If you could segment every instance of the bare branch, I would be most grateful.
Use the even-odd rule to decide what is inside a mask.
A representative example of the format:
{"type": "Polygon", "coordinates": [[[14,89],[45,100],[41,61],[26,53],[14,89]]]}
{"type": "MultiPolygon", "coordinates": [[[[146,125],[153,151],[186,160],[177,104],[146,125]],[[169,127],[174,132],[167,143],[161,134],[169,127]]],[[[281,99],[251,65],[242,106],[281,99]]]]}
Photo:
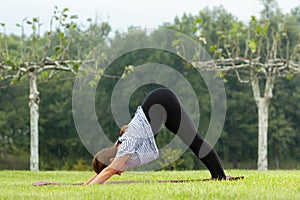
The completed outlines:
{"type": "Polygon", "coordinates": [[[56,70],[52,70],[49,76],[48,75],[48,80],[52,79],[55,75],[59,73],[61,71],[56,70]]]}
{"type": "MultiPolygon", "coordinates": [[[[267,100],[270,100],[272,97],[273,99],[273,89],[276,76],[276,74],[275,73],[271,73],[268,75],[268,79],[267,77],[265,87],[264,93],[264,97],[269,99],[267,100]]],[[[275,69],[274,71],[276,71],[275,69]]]]}
{"type": "Polygon", "coordinates": [[[41,64],[43,66],[41,67],[37,70],[37,73],[39,73],[46,70],[52,70],[67,71],[71,72],[75,74],[76,74],[76,70],[74,68],[74,64],[81,64],[81,61],[79,60],[71,60],[59,61],[55,61],[50,58],[45,58],[41,64]]]}
{"type": "Polygon", "coordinates": [[[253,94],[253,96],[258,107],[259,103],[261,96],[260,92],[259,83],[256,72],[252,69],[250,71],[251,82],[253,94]]]}
{"type": "Polygon", "coordinates": [[[241,79],[239,72],[239,70],[252,68],[258,73],[262,74],[266,77],[270,73],[277,75],[278,77],[282,77],[286,76],[290,74],[295,74],[300,73],[300,64],[292,60],[288,61],[284,59],[271,59],[264,63],[259,61],[259,57],[255,60],[251,60],[243,58],[229,58],[227,59],[221,59],[202,62],[192,62],[193,66],[201,70],[208,71],[218,71],[227,72],[231,70],[234,70],[238,78],[241,83],[248,83],[249,81],[241,79]]]}
{"type": "Polygon", "coordinates": [[[55,62],[54,64],[50,65],[46,65],[43,67],[38,69],[37,72],[39,73],[46,70],[52,70],[67,71],[71,72],[75,74],[76,74],[76,71],[72,68],[74,67],[68,66],[68,64],[61,62],[55,62]]]}
{"type": "Polygon", "coordinates": [[[249,80],[242,80],[240,76],[239,71],[236,69],[234,70],[239,82],[242,83],[248,83],[251,81],[249,80]]]}

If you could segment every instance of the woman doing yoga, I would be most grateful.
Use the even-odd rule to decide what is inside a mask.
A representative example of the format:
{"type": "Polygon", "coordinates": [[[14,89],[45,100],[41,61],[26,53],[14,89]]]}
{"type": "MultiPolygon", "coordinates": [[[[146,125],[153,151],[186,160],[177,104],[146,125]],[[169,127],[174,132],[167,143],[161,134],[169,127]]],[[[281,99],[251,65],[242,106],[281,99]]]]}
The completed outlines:
{"type": "Polygon", "coordinates": [[[96,174],[84,183],[84,185],[89,185],[103,183],[115,174],[119,175],[129,167],[139,166],[150,162],[158,158],[159,156],[158,150],[155,141],[155,137],[163,125],[182,140],[204,164],[210,172],[213,179],[227,179],[218,156],[214,150],[201,136],[197,131],[191,119],[175,94],[170,89],[164,88],[160,88],[151,92],[145,99],[141,106],[138,107],[136,112],[129,124],[122,127],[120,131],[120,136],[115,146],[103,149],[96,154],[92,162],[93,167],[96,174]]]}

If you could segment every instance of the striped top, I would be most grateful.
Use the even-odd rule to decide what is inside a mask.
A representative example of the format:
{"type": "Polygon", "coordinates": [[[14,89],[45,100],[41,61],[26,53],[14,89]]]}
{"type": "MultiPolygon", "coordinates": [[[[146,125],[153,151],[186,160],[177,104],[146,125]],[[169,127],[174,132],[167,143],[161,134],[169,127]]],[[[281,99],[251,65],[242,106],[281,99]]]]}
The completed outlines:
{"type": "Polygon", "coordinates": [[[128,125],[128,127],[123,134],[118,140],[121,143],[118,149],[116,156],[118,158],[127,155],[131,155],[126,163],[129,167],[133,167],[142,165],[151,162],[159,157],[159,152],[155,142],[154,136],[150,125],[145,115],[141,106],[139,106],[136,111],[134,116],[128,125]]]}

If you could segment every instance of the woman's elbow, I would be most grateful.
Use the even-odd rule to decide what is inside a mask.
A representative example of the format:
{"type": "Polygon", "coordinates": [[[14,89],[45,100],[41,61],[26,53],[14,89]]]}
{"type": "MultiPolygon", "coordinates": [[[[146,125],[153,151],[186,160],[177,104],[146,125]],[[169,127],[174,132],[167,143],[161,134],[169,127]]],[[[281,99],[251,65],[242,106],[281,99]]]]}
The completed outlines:
{"type": "Polygon", "coordinates": [[[112,176],[116,174],[119,174],[119,170],[109,167],[106,167],[104,170],[107,175],[112,176]]]}

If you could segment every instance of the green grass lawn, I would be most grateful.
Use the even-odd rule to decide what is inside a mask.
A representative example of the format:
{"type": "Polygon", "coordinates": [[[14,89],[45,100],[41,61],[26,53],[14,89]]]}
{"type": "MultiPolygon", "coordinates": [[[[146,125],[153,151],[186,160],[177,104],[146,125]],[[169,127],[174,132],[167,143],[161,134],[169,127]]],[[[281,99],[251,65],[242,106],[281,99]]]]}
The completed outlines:
{"type": "MultiPolygon", "coordinates": [[[[300,171],[293,170],[285,171],[273,171],[261,172],[253,170],[227,170],[226,173],[233,176],[245,176],[244,180],[232,181],[202,181],[182,183],[148,183],[128,184],[106,185],[82,186],[55,186],[51,185],[35,187],[33,183],[39,181],[51,181],[65,183],[76,183],[81,182],[93,175],[92,172],[54,171],[40,172],[18,171],[0,171],[0,199],[97,199],[123,199],[127,200],[132,199],[181,199],[242,199],[273,199],[300,199],[300,171]]],[[[196,179],[209,178],[209,172],[205,171],[170,171],[148,172],[126,172],[119,176],[115,176],[110,180],[160,180],[183,179],[196,179]]]]}

